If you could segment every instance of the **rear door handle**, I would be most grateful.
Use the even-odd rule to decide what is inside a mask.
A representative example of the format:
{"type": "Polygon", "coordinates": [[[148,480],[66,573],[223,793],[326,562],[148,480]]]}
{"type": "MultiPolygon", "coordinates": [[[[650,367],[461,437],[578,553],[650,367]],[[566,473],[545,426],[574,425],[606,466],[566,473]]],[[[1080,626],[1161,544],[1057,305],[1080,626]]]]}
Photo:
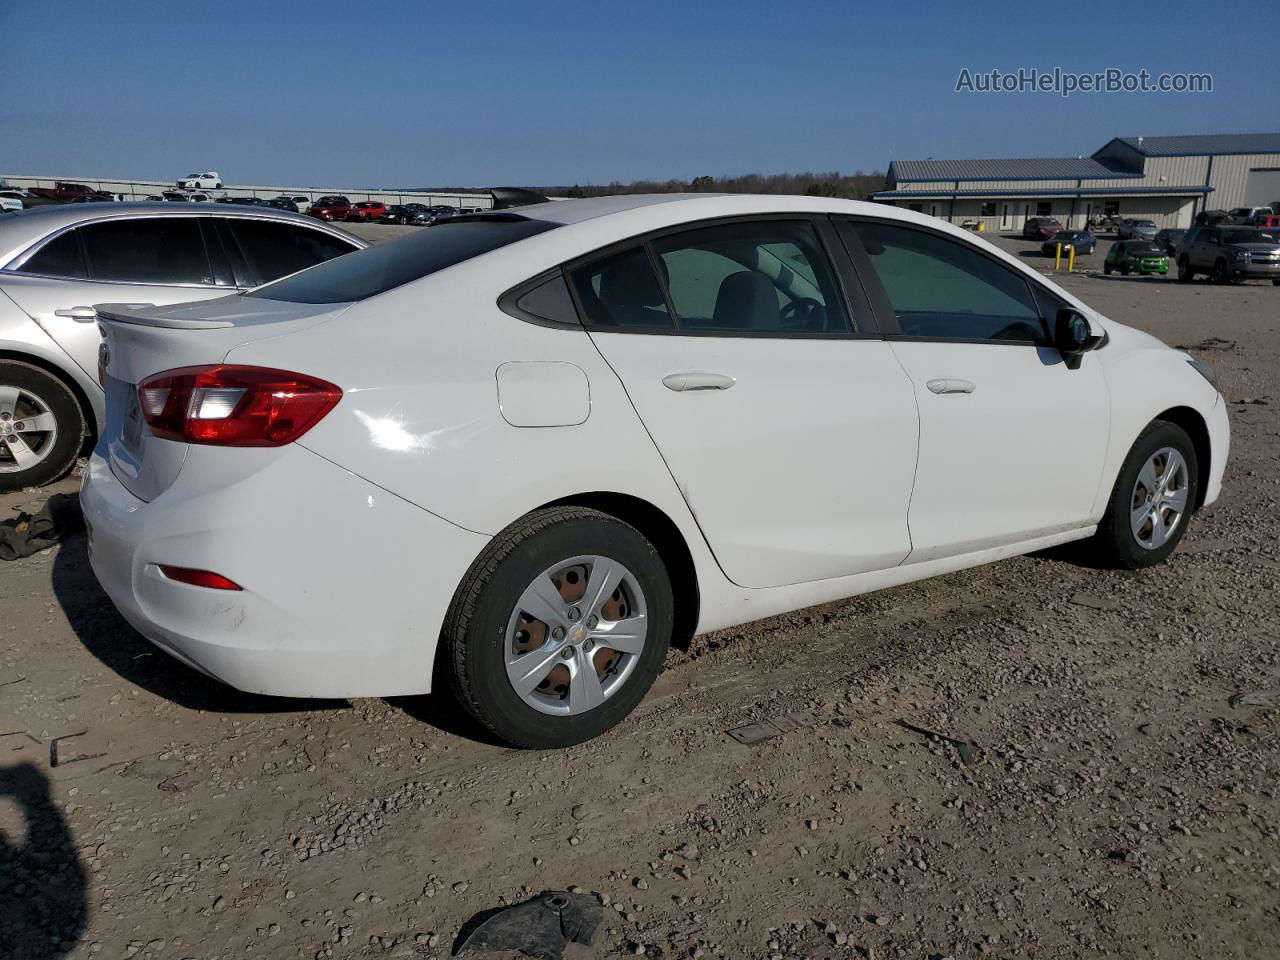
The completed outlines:
{"type": "Polygon", "coordinates": [[[972,382],[967,380],[954,378],[938,378],[927,381],[926,385],[930,391],[936,394],[972,394],[976,389],[976,385],[972,382]]]}
{"type": "Polygon", "coordinates": [[[672,391],[679,392],[705,390],[725,390],[730,388],[737,382],[734,377],[716,373],[703,371],[688,371],[671,374],[663,378],[662,384],[672,391]]]}
{"type": "Polygon", "coordinates": [[[54,312],[57,317],[69,318],[82,323],[88,323],[95,322],[98,318],[96,311],[92,306],[75,306],[70,308],[58,309],[54,312]]]}

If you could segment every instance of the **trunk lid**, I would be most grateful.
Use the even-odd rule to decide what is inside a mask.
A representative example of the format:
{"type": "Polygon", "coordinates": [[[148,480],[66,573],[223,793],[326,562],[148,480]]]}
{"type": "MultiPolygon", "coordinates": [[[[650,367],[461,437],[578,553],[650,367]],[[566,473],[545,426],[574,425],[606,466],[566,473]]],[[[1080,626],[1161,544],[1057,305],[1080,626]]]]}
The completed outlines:
{"type": "Polygon", "coordinates": [[[100,347],[99,370],[105,393],[105,422],[95,451],[107,460],[115,476],[134,496],[147,501],[156,498],[175,481],[186,461],[189,444],[153,436],[143,417],[138,394],[138,383],[158,373],[183,367],[222,363],[230,351],[252,341],[296,332],[341,315],[350,304],[304,304],[236,296],[166,307],[143,304],[96,304],[103,339],[100,347]]]}

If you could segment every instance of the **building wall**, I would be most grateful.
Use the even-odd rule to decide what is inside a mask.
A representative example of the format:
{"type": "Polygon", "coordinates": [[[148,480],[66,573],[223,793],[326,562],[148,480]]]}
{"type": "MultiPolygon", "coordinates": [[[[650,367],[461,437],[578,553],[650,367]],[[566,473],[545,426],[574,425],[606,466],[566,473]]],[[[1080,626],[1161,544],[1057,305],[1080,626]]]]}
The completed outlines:
{"type": "MultiPolygon", "coordinates": [[[[1210,184],[1215,188],[1208,201],[1211,209],[1228,210],[1245,204],[1245,192],[1249,171],[1254,168],[1271,169],[1280,168],[1280,154],[1218,156],[1214,158],[1210,184]]],[[[1280,197],[1270,197],[1262,203],[1268,203],[1280,197]]]]}
{"type": "Polygon", "coordinates": [[[1028,217],[1047,215],[1040,207],[1041,203],[1048,203],[1048,215],[1056,217],[1065,227],[1076,229],[1085,227],[1089,218],[1102,216],[1107,201],[1118,202],[1120,216],[1154,220],[1161,228],[1186,227],[1191,225],[1196,198],[1192,196],[1045,198],[993,198],[985,202],[995,204],[995,214],[983,216],[982,211],[984,201],[980,198],[934,199],[913,200],[908,196],[890,200],[893,205],[906,208],[918,203],[922,212],[956,224],[972,221],[981,221],[985,232],[1020,233],[1028,217]]]}

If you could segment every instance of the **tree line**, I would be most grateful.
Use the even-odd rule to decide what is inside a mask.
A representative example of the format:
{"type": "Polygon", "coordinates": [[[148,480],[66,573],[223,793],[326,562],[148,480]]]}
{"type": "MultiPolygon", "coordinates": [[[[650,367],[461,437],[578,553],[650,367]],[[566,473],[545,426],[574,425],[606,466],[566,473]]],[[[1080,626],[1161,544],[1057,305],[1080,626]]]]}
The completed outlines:
{"type": "Polygon", "coordinates": [[[767,174],[754,173],[734,176],[698,176],[691,179],[639,180],[624,184],[618,181],[603,185],[581,185],[535,188],[545,193],[575,197],[588,197],[623,194],[674,193],[700,192],[723,193],[784,194],[862,199],[872,192],[883,189],[885,180],[884,173],[857,171],[849,175],[834,171],[767,174]]]}

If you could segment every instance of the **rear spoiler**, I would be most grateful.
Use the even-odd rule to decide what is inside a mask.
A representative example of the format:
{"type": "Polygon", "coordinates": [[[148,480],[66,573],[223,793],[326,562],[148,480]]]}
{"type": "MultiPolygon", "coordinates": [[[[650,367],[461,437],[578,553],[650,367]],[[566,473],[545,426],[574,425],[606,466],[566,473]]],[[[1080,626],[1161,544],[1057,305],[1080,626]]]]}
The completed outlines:
{"type": "Polygon", "coordinates": [[[173,329],[204,330],[233,327],[235,324],[228,320],[202,319],[184,319],[151,312],[157,310],[154,303],[106,303],[93,305],[99,320],[142,326],[173,329]]]}
{"type": "Polygon", "coordinates": [[[525,188],[501,187],[490,189],[493,210],[500,210],[541,203],[549,202],[549,198],[539,193],[525,188]]]}

